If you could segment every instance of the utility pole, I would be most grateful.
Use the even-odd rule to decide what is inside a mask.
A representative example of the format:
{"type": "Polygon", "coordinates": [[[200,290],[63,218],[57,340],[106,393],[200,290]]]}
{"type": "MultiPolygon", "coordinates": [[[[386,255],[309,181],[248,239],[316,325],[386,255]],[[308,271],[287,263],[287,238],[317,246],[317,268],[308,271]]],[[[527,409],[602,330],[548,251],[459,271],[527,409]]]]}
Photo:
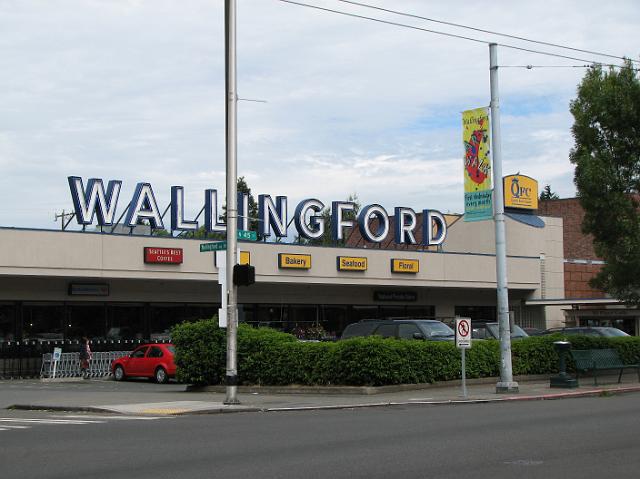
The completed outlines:
{"type": "Polygon", "coordinates": [[[495,228],[496,254],[497,298],[501,361],[500,366],[500,380],[496,385],[496,393],[512,393],[519,392],[518,383],[513,381],[512,368],[511,341],[509,315],[506,244],[502,166],[498,75],[497,44],[491,42],[489,46],[490,52],[491,125],[492,139],[494,195],[493,193],[495,228]]]}
{"type": "Polygon", "coordinates": [[[233,280],[233,272],[237,255],[237,144],[237,93],[236,56],[236,0],[225,0],[225,61],[226,83],[226,201],[227,209],[226,234],[227,238],[226,261],[227,331],[226,384],[226,393],[225,404],[238,404],[237,391],[238,378],[237,373],[237,288],[233,280]]]}
{"type": "Polygon", "coordinates": [[[61,219],[61,230],[64,231],[73,217],[75,216],[75,213],[71,212],[70,213],[66,213],[64,209],[63,209],[61,214],[54,213],[54,220],[56,223],[58,219],[61,219]],[[65,222],[65,221],[68,217],[70,221],[65,222]]]}

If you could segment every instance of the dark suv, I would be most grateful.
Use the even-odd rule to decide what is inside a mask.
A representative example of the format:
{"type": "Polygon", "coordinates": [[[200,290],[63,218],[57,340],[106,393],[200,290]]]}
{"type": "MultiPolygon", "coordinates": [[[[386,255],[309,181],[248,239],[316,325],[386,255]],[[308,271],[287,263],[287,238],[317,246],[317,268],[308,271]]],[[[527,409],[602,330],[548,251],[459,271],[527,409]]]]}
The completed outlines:
{"type": "Polygon", "coordinates": [[[442,322],[437,320],[423,319],[365,319],[356,323],[352,323],[346,327],[342,334],[341,339],[377,335],[385,338],[416,339],[443,341],[453,341],[455,338],[455,333],[451,328],[442,322]]]}

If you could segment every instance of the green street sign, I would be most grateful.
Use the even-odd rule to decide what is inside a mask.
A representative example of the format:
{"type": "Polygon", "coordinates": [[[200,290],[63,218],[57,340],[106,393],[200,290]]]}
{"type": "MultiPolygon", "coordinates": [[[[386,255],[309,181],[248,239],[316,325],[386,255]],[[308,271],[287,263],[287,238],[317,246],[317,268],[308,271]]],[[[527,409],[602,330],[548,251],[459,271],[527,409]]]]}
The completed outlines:
{"type": "MultiPolygon", "coordinates": [[[[218,242],[206,243],[200,245],[200,252],[205,252],[227,250],[227,241],[216,241],[218,242]]],[[[241,230],[237,230],[237,239],[242,240],[253,241],[257,241],[257,233],[254,231],[241,230]]]]}
{"type": "Polygon", "coordinates": [[[238,230],[237,233],[237,238],[240,240],[257,241],[257,233],[254,231],[242,230],[238,230]]]}
{"type": "Polygon", "coordinates": [[[227,242],[225,241],[218,241],[220,242],[205,243],[200,245],[200,252],[204,252],[217,251],[226,250],[227,248],[227,242]]]}

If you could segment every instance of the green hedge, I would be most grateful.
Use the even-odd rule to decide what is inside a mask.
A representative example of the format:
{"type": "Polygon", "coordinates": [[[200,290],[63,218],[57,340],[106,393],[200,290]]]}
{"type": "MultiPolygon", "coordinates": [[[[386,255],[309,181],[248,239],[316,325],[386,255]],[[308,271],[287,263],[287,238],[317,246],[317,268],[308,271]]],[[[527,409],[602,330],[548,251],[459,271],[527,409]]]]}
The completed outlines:
{"type": "MultiPolygon", "coordinates": [[[[410,340],[383,339],[378,337],[355,338],[336,342],[301,342],[291,335],[266,328],[255,328],[242,324],[238,327],[238,375],[242,384],[266,385],[369,385],[374,386],[398,384],[427,383],[460,378],[460,352],[453,343],[410,340]]],[[[216,318],[192,323],[183,323],[173,328],[172,336],[176,349],[177,378],[182,382],[199,385],[224,384],[226,357],[226,330],[218,328],[216,318]]],[[[513,375],[557,373],[558,357],[552,342],[562,339],[569,339],[574,349],[616,348],[625,362],[630,363],[640,361],[640,338],[601,338],[553,335],[512,341],[513,375]]],[[[499,342],[494,340],[474,341],[473,346],[466,354],[466,374],[468,378],[499,376],[500,353],[499,342]]],[[[570,359],[567,366],[571,369],[573,365],[570,359]]]]}

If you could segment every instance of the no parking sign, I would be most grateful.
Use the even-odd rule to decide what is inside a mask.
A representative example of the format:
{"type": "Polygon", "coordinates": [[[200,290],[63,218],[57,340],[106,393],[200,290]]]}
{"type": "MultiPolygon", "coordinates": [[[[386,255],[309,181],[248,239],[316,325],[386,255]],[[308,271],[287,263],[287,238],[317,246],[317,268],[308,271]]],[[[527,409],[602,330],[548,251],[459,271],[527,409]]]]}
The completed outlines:
{"type": "Polygon", "coordinates": [[[467,349],[471,348],[471,322],[470,318],[456,318],[455,328],[456,336],[456,347],[460,349],[467,349]]]}
{"type": "Polygon", "coordinates": [[[461,368],[462,390],[462,397],[466,399],[467,397],[466,378],[465,355],[465,350],[472,347],[471,336],[471,318],[455,318],[456,347],[461,350],[461,368]]]}

